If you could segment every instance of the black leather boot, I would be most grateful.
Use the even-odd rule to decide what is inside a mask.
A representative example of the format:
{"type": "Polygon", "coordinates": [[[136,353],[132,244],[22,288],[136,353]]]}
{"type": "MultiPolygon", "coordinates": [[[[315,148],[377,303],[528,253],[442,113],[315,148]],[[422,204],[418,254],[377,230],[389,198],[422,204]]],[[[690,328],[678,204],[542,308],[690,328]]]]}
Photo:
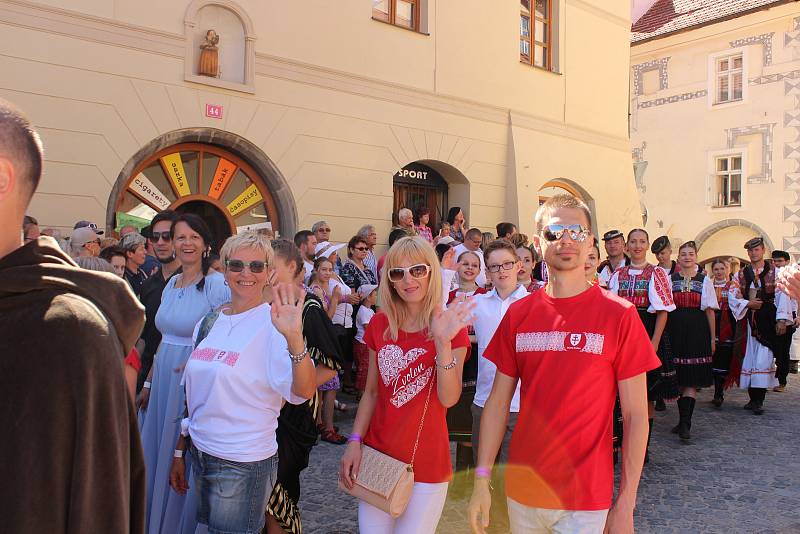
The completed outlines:
{"type": "Polygon", "coordinates": [[[694,399],[687,397],[680,397],[677,402],[679,413],[679,424],[672,428],[672,433],[677,433],[682,440],[686,441],[690,439],[690,421],[691,417],[690,412],[694,404],[694,399]]]}
{"type": "Polygon", "coordinates": [[[714,397],[711,403],[717,408],[721,408],[724,400],[723,387],[726,376],[715,374],[714,377],[714,384],[715,390],[714,397]]]}

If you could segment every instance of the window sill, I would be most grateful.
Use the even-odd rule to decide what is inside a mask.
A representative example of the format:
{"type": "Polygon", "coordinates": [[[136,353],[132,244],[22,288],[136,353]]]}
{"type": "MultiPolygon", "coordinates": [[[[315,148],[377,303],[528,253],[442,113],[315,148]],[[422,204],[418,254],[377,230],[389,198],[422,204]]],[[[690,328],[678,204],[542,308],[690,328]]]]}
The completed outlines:
{"type": "Polygon", "coordinates": [[[742,204],[730,204],[732,205],[718,206],[712,206],[710,207],[714,210],[731,209],[733,208],[738,209],[742,208],[742,204]]]}
{"type": "Polygon", "coordinates": [[[559,76],[563,76],[563,73],[556,70],[547,69],[542,67],[537,66],[527,62],[520,60],[519,63],[524,66],[543,72],[559,76]]]}
{"type": "Polygon", "coordinates": [[[709,109],[726,109],[726,108],[739,106],[747,103],[746,99],[742,98],[742,99],[723,102],[715,103],[717,102],[712,102],[709,109]]]}
{"type": "Polygon", "coordinates": [[[392,27],[407,31],[412,33],[426,36],[430,36],[430,33],[414,29],[399,25],[393,24],[387,21],[382,20],[375,17],[371,17],[372,20],[392,27]]]}

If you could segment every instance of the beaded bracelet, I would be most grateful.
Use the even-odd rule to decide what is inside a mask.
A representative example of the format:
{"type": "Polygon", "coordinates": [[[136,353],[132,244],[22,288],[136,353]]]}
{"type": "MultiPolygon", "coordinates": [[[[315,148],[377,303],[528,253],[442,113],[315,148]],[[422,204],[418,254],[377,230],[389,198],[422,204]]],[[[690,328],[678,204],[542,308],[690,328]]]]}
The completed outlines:
{"type": "Polygon", "coordinates": [[[449,370],[453,369],[456,365],[457,363],[457,359],[455,355],[453,355],[452,361],[449,363],[445,365],[441,365],[438,360],[438,354],[436,358],[436,366],[444,370],[449,370]]]}

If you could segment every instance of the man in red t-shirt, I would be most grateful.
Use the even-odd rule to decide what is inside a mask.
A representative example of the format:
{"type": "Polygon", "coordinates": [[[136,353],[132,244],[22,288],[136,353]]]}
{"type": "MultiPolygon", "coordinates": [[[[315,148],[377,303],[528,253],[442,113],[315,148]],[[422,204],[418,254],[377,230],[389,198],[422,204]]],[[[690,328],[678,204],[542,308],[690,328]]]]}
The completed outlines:
{"type": "Polygon", "coordinates": [[[644,458],[648,428],[645,372],[661,365],[633,305],[586,281],[583,268],[591,246],[591,219],[587,206],[570,195],[555,195],[536,212],[537,237],[551,276],[547,288],[511,305],[483,355],[498,367],[493,387],[482,414],[475,487],[468,511],[473,532],[483,533],[488,525],[490,503],[489,472],[502,440],[509,407],[519,380],[521,402],[517,424],[511,441],[506,476],[506,492],[512,533],[559,532],[602,533],[606,525],[614,534],[633,533],[633,512],[644,458]],[[613,507],[612,416],[617,390],[620,398],[624,422],[622,476],[618,497],[613,507]]]}

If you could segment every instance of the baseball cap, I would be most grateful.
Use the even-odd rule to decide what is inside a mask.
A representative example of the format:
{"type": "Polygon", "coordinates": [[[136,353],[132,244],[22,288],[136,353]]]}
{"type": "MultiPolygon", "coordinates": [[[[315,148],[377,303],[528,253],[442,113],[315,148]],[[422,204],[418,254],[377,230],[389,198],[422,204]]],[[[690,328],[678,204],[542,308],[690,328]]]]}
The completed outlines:
{"type": "Polygon", "coordinates": [[[366,284],[359,286],[358,291],[359,295],[363,298],[367,298],[370,294],[378,288],[378,286],[373,284],[366,284]]]}
{"type": "Polygon", "coordinates": [[[603,234],[602,240],[605,241],[611,240],[620,237],[624,237],[623,233],[620,230],[614,229],[603,234]]]}
{"type": "Polygon", "coordinates": [[[73,247],[77,248],[82,246],[90,242],[98,240],[98,234],[92,229],[88,227],[81,227],[74,230],[70,239],[73,247]]]}
{"type": "Polygon", "coordinates": [[[444,236],[438,240],[437,244],[450,244],[456,242],[456,240],[450,236],[444,236]]]}
{"type": "Polygon", "coordinates": [[[94,223],[85,220],[81,220],[74,225],[73,229],[86,228],[90,228],[98,235],[104,234],[103,230],[98,229],[98,226],[94,223]]]}
{"type": "Polygon", "coordinates": [[[343,243],[337,245],[332,243],[328,241],[324,241],[317,244],[315,248],[315,257],[326,257],[344,247],[346,245],[343,243]]]}

